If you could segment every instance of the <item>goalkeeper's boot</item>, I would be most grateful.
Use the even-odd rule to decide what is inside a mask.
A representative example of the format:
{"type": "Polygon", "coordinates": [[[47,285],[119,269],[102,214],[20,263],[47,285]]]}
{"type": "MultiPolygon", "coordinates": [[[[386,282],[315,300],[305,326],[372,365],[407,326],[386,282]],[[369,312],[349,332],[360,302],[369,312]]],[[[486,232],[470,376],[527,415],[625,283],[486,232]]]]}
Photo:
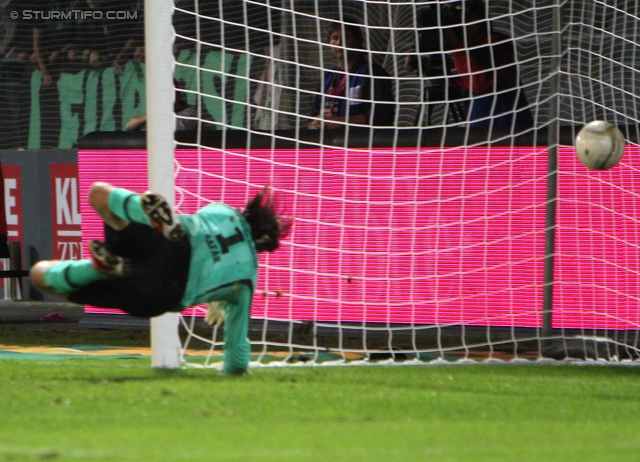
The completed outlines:
{"type": "Polygon", "coordinates": [[[150,193],[145,193],[141,197],[142,208],[149,219],[153,228],[164,235],[168,239],[175,242],[181,240],[185,234],[183,226],[175,217],[169,204],[163,196],[150,193]]]}
{"type": "Polygon", "coordinates": [[[112,254],[107,245],[103,242],[96,240],[94,240],[89,243],[89,248],[92,259],[92,267],[102,274],[113,276],[126,276],[131,270],[131,265],[129,260],[119,256],[112,254]]]}

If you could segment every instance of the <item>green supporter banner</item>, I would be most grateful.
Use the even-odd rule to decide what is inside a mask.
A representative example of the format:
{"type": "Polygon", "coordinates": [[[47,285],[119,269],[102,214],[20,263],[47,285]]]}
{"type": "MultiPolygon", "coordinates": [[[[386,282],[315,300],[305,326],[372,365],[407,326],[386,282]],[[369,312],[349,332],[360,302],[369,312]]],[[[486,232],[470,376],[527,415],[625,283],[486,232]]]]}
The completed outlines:
{"type": "MultiPolygon", "coordinates": [[[[75,73],[61,73],[54,88],[43,88],[40,70],[33,71],[31,78],[31,101],[28,149],[72,148],[79,138],[94,131],[122,131],[130,118],[146,113],[145,64],[131,61],[127,63],[122,72],[117,74],[113,68],[97,70],[85,70],[75,73]]],[[[213,51],[197,56],[193,50],[183,50],[176,60],[186,66],[177,66],[174,75],[183,89],[201,92],[202,118],[213,123],[207,125],[208,129],[220,129],[226,126],[246,127],[246,103],[249,92],[249,55],[217,51],[213,51]]],[[[197,94],[186,93],[187,104],[197,105],[197,94]]]]}

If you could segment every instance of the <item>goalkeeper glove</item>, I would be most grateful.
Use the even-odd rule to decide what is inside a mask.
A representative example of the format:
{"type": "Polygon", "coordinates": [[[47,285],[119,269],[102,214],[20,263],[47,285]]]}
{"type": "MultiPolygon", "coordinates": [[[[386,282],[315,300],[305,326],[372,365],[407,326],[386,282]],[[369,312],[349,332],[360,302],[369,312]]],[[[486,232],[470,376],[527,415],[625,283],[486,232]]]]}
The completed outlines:
{"type": "Polygon", "coordinates": [[[205,302],[205,304],[208,308],[207,314],[205,316],[205,322],[209,325],[215,325],[215,327],[219,327],[223,324],[225,319],[224,302],[218,301],[211,301],[209,302],[205,302]]]}

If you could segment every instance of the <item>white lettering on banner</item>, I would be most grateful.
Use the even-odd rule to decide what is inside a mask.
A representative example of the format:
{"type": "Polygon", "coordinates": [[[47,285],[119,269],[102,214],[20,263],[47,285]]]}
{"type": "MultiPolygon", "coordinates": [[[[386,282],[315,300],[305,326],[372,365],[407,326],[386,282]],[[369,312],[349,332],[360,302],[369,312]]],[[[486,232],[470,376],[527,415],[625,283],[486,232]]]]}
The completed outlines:
{"type": "Polygon", "coordinates": [[[58,243],[58,249],[57,249],[60,254],[60,258],[64,260],[77,260],[81,259],[82,255],[82,246],[80,242],[72,242],[62,241],[58,243]]]}
{"type": "Polygon", "coordinates": [[[78,201],[78,178],[55,178],[56,204],[56,222],[60,225],[81,225],[81,218],[78,201]],[[71,192],[70,197],[68,192],[71,192]]]}
{"type": "Polygon", "coordinates": [[[81,237],[82,235],[81,231],[62,230],[58,230],[56,234],[60,237],[81,237]]]}
{"type": "Polygon", "coordinates": [[[17,205],[16,200],[16,195],[14,191],[17,191],[17,180],[14,178],[5,178],[4,182],[5,194],[5,213],[7,225],[18,225],[18,215],[12,211],[17,205]]]}

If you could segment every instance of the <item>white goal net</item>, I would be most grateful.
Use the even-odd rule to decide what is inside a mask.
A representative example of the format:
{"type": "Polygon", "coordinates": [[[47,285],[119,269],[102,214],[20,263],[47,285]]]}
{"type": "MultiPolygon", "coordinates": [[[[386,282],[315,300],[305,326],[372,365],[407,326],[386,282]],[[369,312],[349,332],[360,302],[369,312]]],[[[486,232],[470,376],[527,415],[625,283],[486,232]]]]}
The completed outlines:
{"type": "MultiPolygon", "coordinates": [[[[638,9],[634,2],[465,2],[286,1],[276,2],[226,2],[196,9],[188,2],[176,2],[176,76],[198,115],[194,134],[182,135],[176,155],[177,206],[191,210],[213,199],[241,206],[261,185],[270,184],[297,218],[293,234],[279,251],[262,259],[251,333],[256,361],[284,363],[389,359],[415,361],[565,357],[617,360],[636,359],[638,323],[638,193],[634,181],[638,73],[634,61],[637,51],[638,9]],[[593,119],[605,119],[625,130],[629,144],[622,164],[608,172],[592,172],[578,163],[570,145],[578,128],[593,119]],[[326,73],[337,66],[365,74],[375,90],[366,92],[348,76],[346,96],[333,96],[346,72],[326,73]],[[350,54],[370,64],[366,71],[355,71],[350,54]],[[347,59],[334,54],[331,45],[347,47],[347,59]],[[364,121],[356,119],[361,104],[370,111],[364,121]],[[324,119],[310,130],[311,115],[324,119]]],[[[219,336],[203,336],[198,317],[183,316],[188,349],[205,339],[213,359],[221,344],[219,336]]]]}
{"type": "MultiPolygon", "coordinates": [[[[640,236],[640,184],[637,180],[639,9],[635,1],[448,1],[247,0],[211,2],[175,0],[175,77],[186,108],[178,114],[175,160],[176,208],[189,213],[211,201],[222,201],[241,208],[263,185],[271,185],[296,220],[290,237],[275,254],[262,255],[250,329],[253,364],[327,364],[387,361],[416,362],[565,359],[624,361],[638,359],[640,236]],[[609,171],[592,171],[580,164],[571,146],[578,129],[595,118],[613,122],[624,132],[628,143],[621,163],[609,171]]],[[[188,364],[212,365],[221,358],[223,330],[212,330],[201,320],[205,310],[195,307],[182,315],[183,360],[188,364]]]]}

